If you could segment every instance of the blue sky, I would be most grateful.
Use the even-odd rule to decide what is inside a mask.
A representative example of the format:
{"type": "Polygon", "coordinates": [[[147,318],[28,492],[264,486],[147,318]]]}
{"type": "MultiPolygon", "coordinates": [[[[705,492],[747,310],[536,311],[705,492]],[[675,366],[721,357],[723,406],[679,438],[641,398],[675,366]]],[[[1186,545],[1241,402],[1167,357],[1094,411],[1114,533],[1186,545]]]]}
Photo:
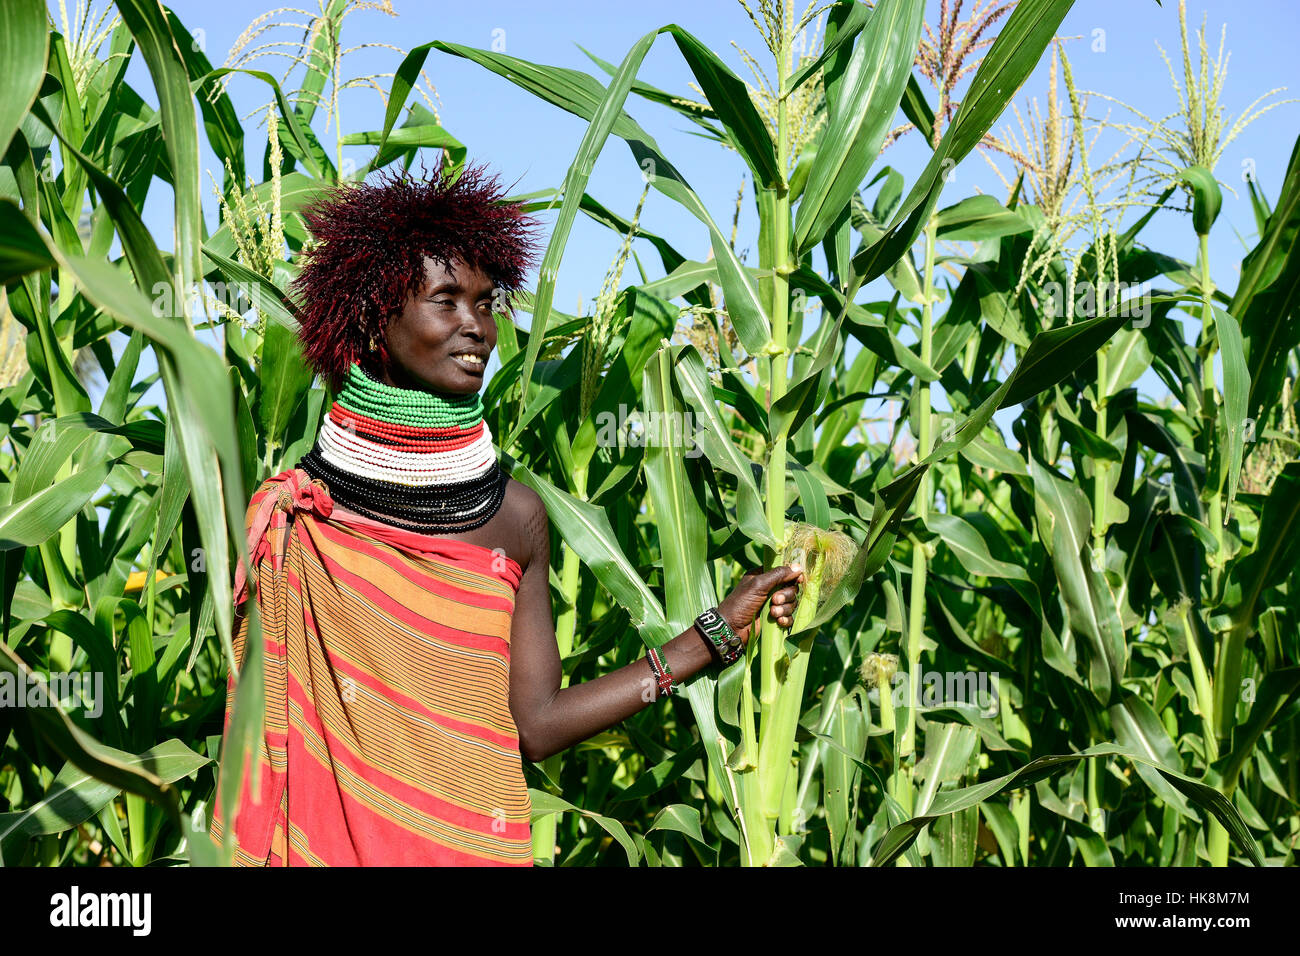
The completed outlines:
{"type": "MultiPolygon", "coordinates": [[[[344,19],[343,45],[392,44],[357,50],[344,61],[345,77],[393,71],[407,49],[434,39],[500,49],[514,57],[600,73],[578,45],[616,64],[641,35],[667,23],[678,22],[709,44],[743,76],[749,75],[729,41],[735,41],[767,62],[763,43],[739,4],[728,0],[663,0],[654,4],[484,2],[456,4],[391,0],[397,16],[362,9],[344,19]]],[[[586,125],[465,59],[433,52],[425,67],[436,88],[443,125],[469,147],[470,157],[488,162],[521,192],[560,186],[586,125]]],[[[1079,87],[1126,99],[1148,115],[1163,116],[1178,108],[1166,66],[1155,45],[1158,39],[1181,75],[1176,0],[1080,0],[1066,18],[1060,34],[1081,37],[1067,45],[1079,87]]],[[[1233,119],[1258,95],[1277,86],[1291,87],[1273,99],[1299,95],[1300,77],[1292,41],[1300,14],[1288,0],[1253,0],[1248,4],[1217,1],[1188,3],[1189,28],[1194,31],[1205,13],[1211,55],[1217,53],[1220,27],[1227,22],[1226,49],[1231,56],[1222,102],[1233,119]]],[[[1243,252],[1254,240],[1255,227],[1241,172],[1250,164],[1267,196],[1276,197],[1300,123],[1300,103],[1288,103],[1266,113],[1227,147],[1215,173],[1238,193],[1225,192],[1223,210],[1210,241],[1215,282],[1232,289],[1243,252]]],[[[656,104],[632,97],[627,108],[652,135],[708,205],[717,222],[729,225],[744,167],[737,156],[690,132],[688,123],[656,104]]],[[[618,246],[615,235],[580,215],[563,261],[555,302],[566,313],[589,305],[618,246]]],[[[245,26],[271,8],[248,0],[177,0],[170,5],[218,67],[245,26]]],[[[597,163],[588,190],[597,200],[629,217],[642,188],[641,172],[623,142],[611,137],[597,163]]],[[[665,237],[688,258],[706,258],[709,238],[699,223],[665,197],[652,191],[642,217],[643,227],[665,237]]],[[[691,77],[671,39],[659,37],[639,73],[647,83],[686,95],[691,77]]],[[[1195,239],[1186,216],[1162,212],[1142,235],[1150,246],[1191,261],[1195,256],[1195,239]]],[[[340,91],[341,126],[347,133],[381,127],[384,102],[374,88],[358,87],[340,91]]],[[[939,204],[948,205],[977,191],[1006,196],[985,160],[973,152],[957,169],[939,204]]],[[[901,170],[910,185],[929,154],[914,132],[886,151],[881,161],[901,170]]],[[[169,191],[157,183],[145,212],[146,222],[165,247],[172,228],[169,191]]],[[[238,111],[244,115],[267,101],[267,86],[251,78],[235,77],[230,88],[238,111]]],[[[1044,59],[1016,99],[1047,98],[1047,63],[1044,59]]],[[[738,248],[754,247],[756,223],[748,183],[738,248]]],[[[246,119],[250,170],[259,170],[265,132],[246,119]]],[[[138,54],[127,76],[138,91],[153,99],[147,72],[138,54]]],[[[209,230],[217,228],[217,207],[206,172],[203,177],[209,230]]],[[[282,76],[289,61],[282,57],[264,57],[250,65],[282,76]]],[[[332,155],[335,132],[319,114],[313,127],[332,155]]],[[[642,262],[655,276],[659,259],[647,245],[638,244],[642,262]]],[[[364,163],[371,147],[344,147],[343,155],[364,163]]],[[[205,145],[202,160],[219,182],[222,170],[205,145]]],[[[280,29],[265,38],[290,39],[293,31],[280,29]]],[[[993,128],[1000,132],[1012,119],[1010,109],[993,128]]],[[[940,4],[932,2],[927,13],[933,23],[940,4]]],[[[386,91],[391,79],[376,80],[386,91]]]]}

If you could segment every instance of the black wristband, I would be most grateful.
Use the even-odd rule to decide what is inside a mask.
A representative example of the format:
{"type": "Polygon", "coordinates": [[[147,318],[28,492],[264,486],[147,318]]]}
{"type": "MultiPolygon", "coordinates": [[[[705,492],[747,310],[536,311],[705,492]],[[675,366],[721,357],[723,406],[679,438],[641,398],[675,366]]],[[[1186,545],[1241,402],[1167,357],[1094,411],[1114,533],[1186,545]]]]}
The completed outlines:
{"type": "Polygon", "coordinates": [[[699,627],[697,623],[692,627],[700,637],[709,650],[711,659],[715,663],[720,665],[724,663],[721,651],[718,645],[699,627]]]}
{"type": "Polygon", "coordinates": [[[705,611],[696,618],[695,625],[700,632],[716,649],[724,666],[729,666],[743,655],[744,645],[716,607],[705,611]]]}

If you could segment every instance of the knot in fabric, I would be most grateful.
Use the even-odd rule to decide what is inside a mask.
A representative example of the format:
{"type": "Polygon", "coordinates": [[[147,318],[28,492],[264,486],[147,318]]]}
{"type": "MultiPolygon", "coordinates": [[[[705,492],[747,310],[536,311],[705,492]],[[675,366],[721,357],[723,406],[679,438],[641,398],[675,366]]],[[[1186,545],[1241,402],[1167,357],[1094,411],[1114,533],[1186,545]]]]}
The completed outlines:
{"type": "MultiPolygon", "coordinates": [[[[272,531],[286,527],[288,515],[300,513],[329,518],[333,510],[333,500],[325,483],[319,479],[313,478],[301,469],[291,468],[267,480],[268,485],[278,484],[279,488],[268,488],[258,504],[248,528],[247,546],[251,565],[256,566],[270,551],[269,536],[272,531]]],[[[237,568],[234,586],[234,602],[237,609],[248,598],[248,571],[241,558],[237,568]]],[[[276,566],[276,555],[272,555],[272,568],[276,566]]]]}
{"type": "Polygon", "coordinates": [[[307,474],[300,470],[294,469],[289,473],[293,476],[280,485],[276,503],[276,511],[288,513],[296,510],[316,514],[323,518],[329,518],[333,509],[333,500],[324,482],[319,479],[306,480],[307,474]]]}

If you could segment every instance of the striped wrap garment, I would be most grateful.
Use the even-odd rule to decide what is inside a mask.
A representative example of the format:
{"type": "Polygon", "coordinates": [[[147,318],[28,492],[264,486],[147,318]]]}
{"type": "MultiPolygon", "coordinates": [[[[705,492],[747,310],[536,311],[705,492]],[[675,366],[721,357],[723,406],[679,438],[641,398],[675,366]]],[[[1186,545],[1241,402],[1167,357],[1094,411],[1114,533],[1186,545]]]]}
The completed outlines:
{"type": "MultiPolygon", "coordinates": [[[[417,498],[433,484],[479,490],[461,499],[449,521],[479,522],[492,505],[499,468],[486,424],[470,402],[455,424],[419,425],[420,412],[401,418],[345,388],[329,411],[312,456],[265,481],[253,495],[245,518],[249,555],[255,572],[264,661],[265,727],[253,748],[234,814],[235,862],[240,865],[531,865],[530,802],[509,702],[510,634],[522,567],[498,549],[395,525],[399,516],[416,520],[428,511],[368,518],[350,498],[337,498],[352,514],[337,511],[331,485],[310,462],[362,477],[361,489],[404,486],[417,498]]],[[[243,661],[251,632],[249,573],[241,561],[236,574],[236,659],[243,661]]],[[[219,796],[210,835],[219,845],[227,830],[219,796]]],[[[237,681],[231,676],[224,723],[228,743],[237,681]]]]}

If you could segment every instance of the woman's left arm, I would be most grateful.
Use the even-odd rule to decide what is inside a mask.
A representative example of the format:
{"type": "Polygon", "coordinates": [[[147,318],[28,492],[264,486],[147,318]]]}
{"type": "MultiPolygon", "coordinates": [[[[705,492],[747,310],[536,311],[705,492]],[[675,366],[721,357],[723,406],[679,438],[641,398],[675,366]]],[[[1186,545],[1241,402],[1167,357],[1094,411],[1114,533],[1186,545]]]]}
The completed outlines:
{"type": "MultiPolygon", "coordinates": [[[[516,596],[511,638],[510,706],[519,734],[521,755],[536,762],[596,735],[656,701],[659,692],[653,671],[645,657],[599,677],[561,689],[562,667],[555,633],[549,583],[550,559],[549,520],[542,500],[528,488],[521,526],[530,553],[516,596]]],[[[747,643],[756,617],[770,596],[772,604],[771,618],[786,627],[792,621],[802,570],[784,566],[762,573],[750,572],[718,608],[740,638],[747,643]]],[[[693,626],[659,648],[677,684],[716,662],[713,653],[693,626]]]]}

